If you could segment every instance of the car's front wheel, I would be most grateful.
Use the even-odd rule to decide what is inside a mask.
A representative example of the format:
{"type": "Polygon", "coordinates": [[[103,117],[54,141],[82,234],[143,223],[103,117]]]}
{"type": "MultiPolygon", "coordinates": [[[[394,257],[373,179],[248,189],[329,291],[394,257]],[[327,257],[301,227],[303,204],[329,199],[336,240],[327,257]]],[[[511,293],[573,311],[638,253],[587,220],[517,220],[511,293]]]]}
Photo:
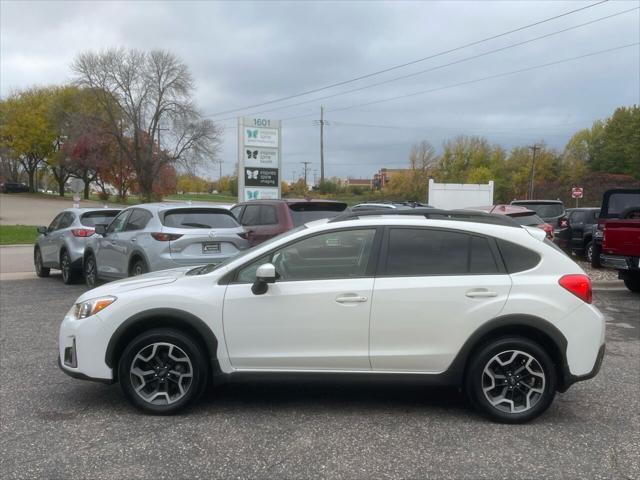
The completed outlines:
{"type": "Polygon", "coordinates": [[[585,258],[587,262],[592,263],[593,260],[594,246],[592,241],[589,241],[585,247],[584,252],[585,258]]]}
{"type": "Polygon", "coordinates": [[[96,288],[98,280],[97,273],[97,265],[95,257],[93,254],[89,254],[84,262],[83,270],[86,286],[91,289],[96,288]]]}
{"type": "Polygon", "coordinates": [[[34,251],[34,265],[37,277],[48,277],[50,273],[50,268],[44,267],[43,264],[42,254],[41,253],[40,248],[36,247],[34,251]]]}
{"type": "Polygon", "coordinates": [[[470,360],[466,383],[467,394],[474,405],[493,420],[505,423],[522,423],[531,420],[544,412],[550,405],[555,395],[557,383],[557,376],[552,359],[540,345],[524,337],[503,337],[487,343],[476,352],[470,360]]]}
{"type": "Polygon", "coordinates": [[[119,362],[118,376],[121,387],[128,400],[136,407],[146,412],[156,414],[172,414],[186,407],[200,396],[206,386],[209,369],[206,355],[202,348],[194,339],[180,331],[166,328],[159,328],[142,333],[131,341],[124,350],[119,362]]]}

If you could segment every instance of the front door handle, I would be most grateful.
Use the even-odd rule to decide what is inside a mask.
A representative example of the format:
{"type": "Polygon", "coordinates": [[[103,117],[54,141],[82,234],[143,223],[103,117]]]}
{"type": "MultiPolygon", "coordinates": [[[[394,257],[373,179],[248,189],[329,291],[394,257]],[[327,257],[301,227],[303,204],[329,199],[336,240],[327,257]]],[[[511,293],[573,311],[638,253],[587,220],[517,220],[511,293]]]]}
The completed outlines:
{"type": "Polygon", "coordinates": [[[349,303],[363,303],[368,301],[368,297],[364,296],[354,295],[343,295],[336,297],[335,301],[342,304],[349,303]]]}
{"type": "Polygon", "coordinates": [[[467,291],[465,295],[469,298],[489,298],[498,296],[497,292],[490,291],[486,289],[474,289],[476,290],[471,290],[467,291]]]}

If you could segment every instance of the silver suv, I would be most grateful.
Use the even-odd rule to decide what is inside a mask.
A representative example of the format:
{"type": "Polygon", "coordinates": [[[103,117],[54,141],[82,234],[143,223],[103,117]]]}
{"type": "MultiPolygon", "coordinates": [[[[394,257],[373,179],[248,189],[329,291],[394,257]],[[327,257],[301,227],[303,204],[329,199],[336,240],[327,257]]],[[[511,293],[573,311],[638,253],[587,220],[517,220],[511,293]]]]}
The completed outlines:
{"type": "Polygon", "coordinates": [[[65,284],[72,284],[82,276],[82,263],[85,247],[88,241],[95,233],[94,229],[95,225],[108,223],[119,213],[120,209],[69,208],[58,214],[48,227],[42,226],[36,228],[40,234],[36,241],[34,252],[34,262],[36,274],[40,277],[48,277],[52,268],[62,270],[62,278],[65,284]]]}
{"type": "Polygon", "coordinates": [[[125,209],[108,225],[96,225],[96,236],[86,247],[83,264],[86,285],[92,289],[100,279],[110,280],[142,274],[148,272],[192,265],[215,264],[235,255],[241,250],[248,248],[247,232],[238,223],[230,211],[224,208],[199,205],[161,204],[139,205],[125,209]]]}

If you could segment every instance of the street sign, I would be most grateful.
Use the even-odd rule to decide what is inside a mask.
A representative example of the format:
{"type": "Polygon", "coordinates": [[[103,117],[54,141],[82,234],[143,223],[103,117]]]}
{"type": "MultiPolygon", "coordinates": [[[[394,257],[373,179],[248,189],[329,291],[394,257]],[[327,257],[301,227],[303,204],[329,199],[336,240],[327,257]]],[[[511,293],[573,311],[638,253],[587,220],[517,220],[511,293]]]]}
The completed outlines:
{"type": "Polygon", "coordinates": [[[241,117],[238,121],[238,201],[265,199],[278,199],[281,195],[280,187],[281,171],[281,126],[280,121],[261,118],[241,117]]]}
{"type": "Polygon", "coordinates": [[[572,196],[572,198],[576,199],[580,199],[583,198],[583,188],[581,187],[573,187],[571,192],[572,196]]]}

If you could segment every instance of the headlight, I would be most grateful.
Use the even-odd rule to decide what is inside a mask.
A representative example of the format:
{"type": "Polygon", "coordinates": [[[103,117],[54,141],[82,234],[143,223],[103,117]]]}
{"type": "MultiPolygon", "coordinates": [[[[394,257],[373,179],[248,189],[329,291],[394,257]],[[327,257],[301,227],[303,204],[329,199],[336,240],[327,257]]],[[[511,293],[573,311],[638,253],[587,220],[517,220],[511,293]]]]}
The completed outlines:
{"type": "Polygon", "coordinates": [[[74,317],[77,319],[83,319],[93,315],[101,311],[107,307],[111,304],[116,301],[116,297],[112,296],[106,296],[88,300],[80,303],[75,304],[74,309],[74,317]]]}

